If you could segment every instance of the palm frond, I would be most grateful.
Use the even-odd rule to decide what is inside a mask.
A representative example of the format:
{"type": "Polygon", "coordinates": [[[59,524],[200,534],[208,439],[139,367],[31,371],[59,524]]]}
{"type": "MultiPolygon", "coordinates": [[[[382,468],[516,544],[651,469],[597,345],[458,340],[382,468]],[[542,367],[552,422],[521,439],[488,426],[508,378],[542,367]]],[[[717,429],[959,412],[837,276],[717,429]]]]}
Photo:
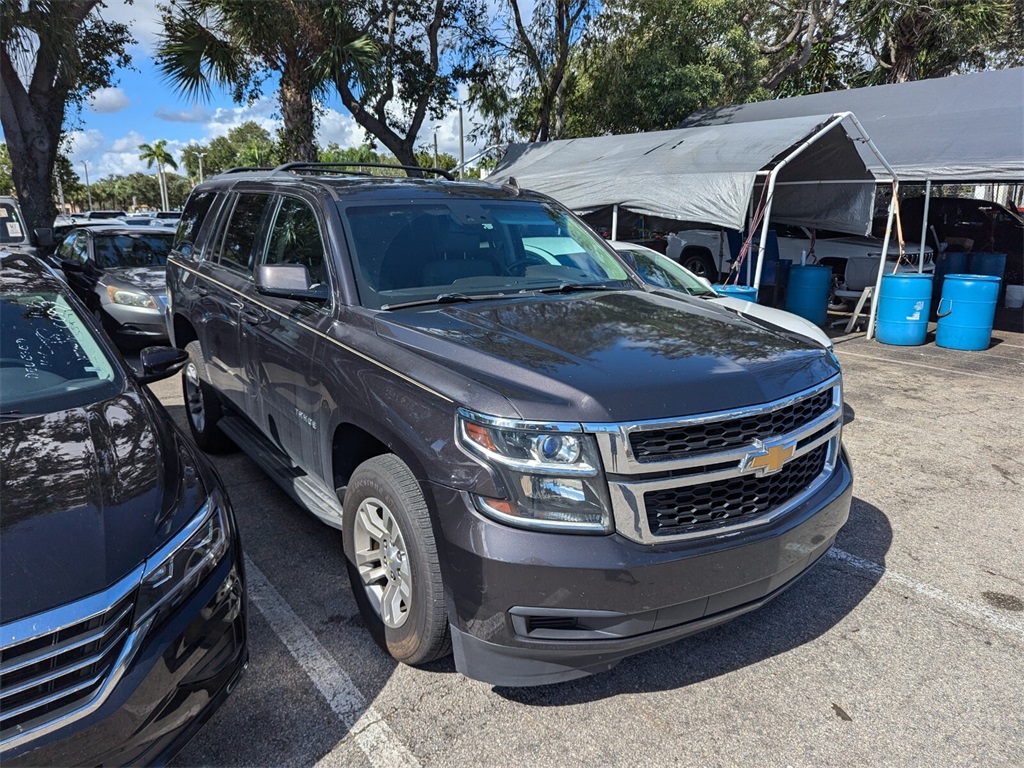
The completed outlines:
{"type": "Polygon", "coordinates": [[[164,79],[185,97],[194,100],[208,100],[211,95],[211,84],[223,86],[233,86],[246,76],[244,53],[232,44],[230,40],[220,36],[215,28],[205,26],[196,18],[188,14],[176,15],[167,14],[164,19],[165,27],[159,38],[156,58],[158,67],[164,79]]]}

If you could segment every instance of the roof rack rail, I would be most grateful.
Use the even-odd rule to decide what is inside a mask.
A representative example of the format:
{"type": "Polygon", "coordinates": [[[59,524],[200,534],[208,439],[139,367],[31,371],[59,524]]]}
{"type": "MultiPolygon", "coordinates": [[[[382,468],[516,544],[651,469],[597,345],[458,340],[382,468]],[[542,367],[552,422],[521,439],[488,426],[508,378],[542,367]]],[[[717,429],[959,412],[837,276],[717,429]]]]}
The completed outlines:
{"type": "Polygon", "coordinates": [[[263,172],[276,170],[271,167],[261,167],[239,166],[230,168],[219,173],[222,175],[227,174],[249,172],[263,172]]]}
{"type": "MultiPolygon", "coordinates": [[[[384,163],[348,162],[290,162],[278,166],[272,170],[285,172],[306,171],[328,168],[373,168],[406,170],[418,173],[432,173],[443,177],[449,181],[454,181],[455,177],[445,169],[406,165],[396,165],[384,163]]],[[[351,175],[368,175],[354,170],[351,175]]]]}

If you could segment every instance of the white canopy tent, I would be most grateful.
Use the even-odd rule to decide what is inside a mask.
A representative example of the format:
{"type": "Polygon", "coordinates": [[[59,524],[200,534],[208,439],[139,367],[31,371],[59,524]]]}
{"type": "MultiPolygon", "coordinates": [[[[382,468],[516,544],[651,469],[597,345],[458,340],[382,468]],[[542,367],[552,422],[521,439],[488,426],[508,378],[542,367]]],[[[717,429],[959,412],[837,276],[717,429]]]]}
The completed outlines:
{"type": "MultiPolygon", "coordinates": [[[[753,200],[760,200],[762,227],[754,286],[759,288],[769,221],[868,234],[871,224],[877,180],[897,178],[854,114],[848,112],[794,117],[743,124],[703,126],[656,132],[512,145],[488,182],[502,184],[514,177],[520,186],[545,193],[581,214],[612,206],[614,240],[619,207],[644,215],[743,229],[754,211],[753,200]]],[[[887,252],[890,226],[887,230],[882,252],[887,252]]]]}

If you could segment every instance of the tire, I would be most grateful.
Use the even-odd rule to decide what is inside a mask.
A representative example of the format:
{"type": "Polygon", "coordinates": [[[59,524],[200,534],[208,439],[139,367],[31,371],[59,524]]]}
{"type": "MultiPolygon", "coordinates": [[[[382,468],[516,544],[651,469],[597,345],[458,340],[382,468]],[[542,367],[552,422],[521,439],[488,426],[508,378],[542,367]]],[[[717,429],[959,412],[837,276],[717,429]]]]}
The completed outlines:
{"type": "Polygon", "coordinates": [[[714,283],[718,281],[719,273],[714,261],[709,253],[704,250],[689,249],[684,251],[680,257],[679,263],[685,268],[699,277],[703,277],[714,283]]]}
{"type": "Polygon", "coordinates": [[[409,665],[425,664],[448,655],[451,649],[442,579],[429,511],[418,483],[408,466],[392,453],[366,460],[355,470],[345,491],[343,522],[343,544],[352,591],[363,618],[376,642],[396,660],[409,665]]]}
{"type": "Polygon", "coordinates": [[[194,440],[201,449],[210,453],[224,453],[234,449],[234,443],[218,428],[217,423],[223,416],[223,407],[215,391],[207,382],[207,376],[199,341],[192,341],[186,345],[185,350],[189,355],[189,360],[182,372],[182,383],[188,423],[194,440]]]}

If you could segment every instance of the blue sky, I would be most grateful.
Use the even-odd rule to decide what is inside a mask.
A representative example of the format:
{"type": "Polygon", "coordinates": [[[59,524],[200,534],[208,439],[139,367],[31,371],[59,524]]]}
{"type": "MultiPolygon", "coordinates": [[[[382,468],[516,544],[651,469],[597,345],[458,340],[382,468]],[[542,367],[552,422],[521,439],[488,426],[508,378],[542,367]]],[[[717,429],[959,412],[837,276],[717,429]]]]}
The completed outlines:
{"type": "MultiPolygon", "coordinates": [[[[280,124],[273,86],[266,88],[262,99],[251,105],[239,105],[232,102],[229,93],[215,91],[209,102],[191,103],[163,81],[152,59],[159,23],[156,0],[136,0],[131,6],[116,0],[108,0],[103,17],[127,24],[139,44],[130,49],[135,70],[119,70],[115,86],[94,93],[78,119],[70,122],[66,150],[80,176],[84,175],[83,163],[87,162],[90,180],[94,181],[113,174],[127,174],[137,171],[152,172],[139,157],[138,144],[163,139],[178,160],[181,149],[189,143],[204,143],[248,120],[253,120],[273,132],[280,124]]],[[[325,104],[317,135],[320,145],[335,142],[344,147],[356,146],[364,142],[365,135],[336,96],[325,104]]],[[[458,157],[458,115],[453,103],[453,112],[438,122],[425,121],[418,144],[432,146],[434,125],[440,125],[437,132],[439,150],[458,157]]],[[[481,148],[466,142],[466,156],[471,157],[481,148]]],[[[471,117],[466,115],[465,132],[469,133],[471,117]]]]}

